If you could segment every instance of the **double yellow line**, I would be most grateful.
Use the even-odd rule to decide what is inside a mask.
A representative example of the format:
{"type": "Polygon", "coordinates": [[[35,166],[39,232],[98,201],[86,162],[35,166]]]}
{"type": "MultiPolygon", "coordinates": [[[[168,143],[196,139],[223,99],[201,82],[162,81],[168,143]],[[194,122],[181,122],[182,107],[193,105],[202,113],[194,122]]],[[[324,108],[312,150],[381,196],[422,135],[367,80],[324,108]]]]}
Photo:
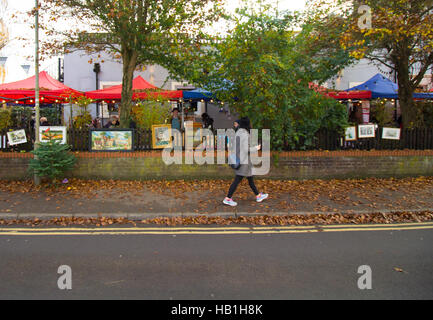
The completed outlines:
{"type": "Polygon", "coordinates": [[[424,230],[433,229],[433,222],[426,222],[424,223],[383,224],[357,225],[328,225],[306,226],[277,226],[255,227],[228,226],[206,227],[120,227],[78,228],[69,227],[59,228],[41,228],[37,227],[29,228],[22,228],[6,227],[0,228],[0,236],[68,236],[91,235],[97,236],[106,235],[215,235],[246,234],[297,234],[327,232],[344,232],[367,231],[394,231],[417,230],[424,230]]]}

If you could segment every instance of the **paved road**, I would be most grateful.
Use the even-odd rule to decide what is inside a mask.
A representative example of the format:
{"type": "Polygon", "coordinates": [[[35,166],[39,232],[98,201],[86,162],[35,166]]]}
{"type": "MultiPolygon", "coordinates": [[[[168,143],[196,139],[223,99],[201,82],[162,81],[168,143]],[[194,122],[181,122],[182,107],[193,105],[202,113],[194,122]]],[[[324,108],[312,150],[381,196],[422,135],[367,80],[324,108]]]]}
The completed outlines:
{"type": "Polygon", "coordinates": [[[0,298],[49,299],[96,299],[104,298],[124,299],[341,299],[433,299],[433,229],[428,229],[412,230],[355,231],[275,234],[266,232],[262,233],[178,234],[168,231],[162,234],[96,235],[16,235],[0,233],[0,298]],[[57,286],[59,265],[69,265],[72,269],[72,290],[62,292],[57,286]],[[372,270],[372,290],[358,290],[357,281],[360,276],[357,272],[360,265],[369,265],[372,270]]]}

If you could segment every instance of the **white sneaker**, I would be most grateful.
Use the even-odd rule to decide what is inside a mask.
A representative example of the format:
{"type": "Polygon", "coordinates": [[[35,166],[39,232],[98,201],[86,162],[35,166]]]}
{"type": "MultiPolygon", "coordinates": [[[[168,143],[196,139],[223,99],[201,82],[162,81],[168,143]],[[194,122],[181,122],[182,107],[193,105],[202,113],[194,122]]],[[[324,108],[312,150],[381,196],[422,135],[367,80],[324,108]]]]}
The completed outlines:
{"type": "Polygon", "coordinates": [[[269,195],[267,194],[260,193],[257,197],[256,195],[256,202],[261,202],[266,199],[267,199],[269,195]]]}
{"type": "Polygon", "coordinates": [[[237,206],[237,203],[235,202],[231,199],[226,197],[223,201],[224,204],[234,207],[237,206]]]}

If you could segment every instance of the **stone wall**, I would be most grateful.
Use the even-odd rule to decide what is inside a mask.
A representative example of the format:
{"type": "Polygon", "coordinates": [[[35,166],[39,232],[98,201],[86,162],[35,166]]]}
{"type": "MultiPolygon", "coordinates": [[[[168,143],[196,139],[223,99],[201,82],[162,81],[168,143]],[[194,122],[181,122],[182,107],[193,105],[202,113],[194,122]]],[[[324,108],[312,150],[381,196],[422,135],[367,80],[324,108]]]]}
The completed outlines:
{"type": "MultiPolygon", "coordinates": [[[[390,155],[361,156],[347,155],[337,156],[325,153],[320,156],[316,155],[312,156],[306,154],[302,156],[284,155],[273,159],[270,172],[265,178],[297,180],[308,179],[316,179],[384,177],[433,176],[433,155],[426,154],[390,155]]],[[[111,179],[134,180],[157,179],[231,179],[234,173],[232,169],[226,165],[165,165],[160,156],[117,156],[95,157],[79,156],[76,169],[67,176],[85,179],[111,179]]],[[[0,180],[16,180],[30,178],[27,169],[29,157],[0,157],[0,180]]]]}

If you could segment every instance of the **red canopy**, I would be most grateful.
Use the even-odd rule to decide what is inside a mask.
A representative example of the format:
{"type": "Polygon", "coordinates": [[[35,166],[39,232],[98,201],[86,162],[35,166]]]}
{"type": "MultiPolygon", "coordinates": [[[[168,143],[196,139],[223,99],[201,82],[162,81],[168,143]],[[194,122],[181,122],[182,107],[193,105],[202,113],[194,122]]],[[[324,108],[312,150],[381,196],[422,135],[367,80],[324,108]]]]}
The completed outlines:
{"type": "Polygon", "coordinates": [[[359,100],[364,99],[372,99],[372,92],[370,91],[350,91],[348,92],[344,91],[340,91],[328,92],[328,89],[322,86],[320,86],[314,83],[309,83],[309,87],[317,92],[334,99],[343,100],[355,99],[359,100]]]}
{"type": "Polygon", "coordinates": [[[329,92],[324,94],[328,96],[335,99],[342,100],[355,99],[362,100],[360,99],[367,100],[372,99],[372,92],[370,91],[350,91],[348,92],[344,91],[341,91],[337,92],[329,92]]]}
{"type": "MultiPolygon", "coordinates": [[[[41,104],[64,103],[71,97],[83,96],[83,93],[70,88],[53,78],[44,71],[39,74],[40,99],[41,104]]],[[[19,81],[3,84],[0,85],[0,100],[3,100],[4,102],[17,101],[24,104],[34,104],[35,94],[35,76],[19,81]]]]}
{"type": "MultiPolygon", "coordinates": [[[[162,90],[151,84],[145,80],[141,76],[137,76],[133,81],[133,100],[144,100],[150,97],[156,98],[159,96],[170,99],[178,99],[183,97],[183,91],[178,91],[162,90]]],[[[99,90],[86,92],[86,96],[89,98],[99,100],[121,100],[122,89],[122,85],[117,85],[111,87],[99,90]]]]}

